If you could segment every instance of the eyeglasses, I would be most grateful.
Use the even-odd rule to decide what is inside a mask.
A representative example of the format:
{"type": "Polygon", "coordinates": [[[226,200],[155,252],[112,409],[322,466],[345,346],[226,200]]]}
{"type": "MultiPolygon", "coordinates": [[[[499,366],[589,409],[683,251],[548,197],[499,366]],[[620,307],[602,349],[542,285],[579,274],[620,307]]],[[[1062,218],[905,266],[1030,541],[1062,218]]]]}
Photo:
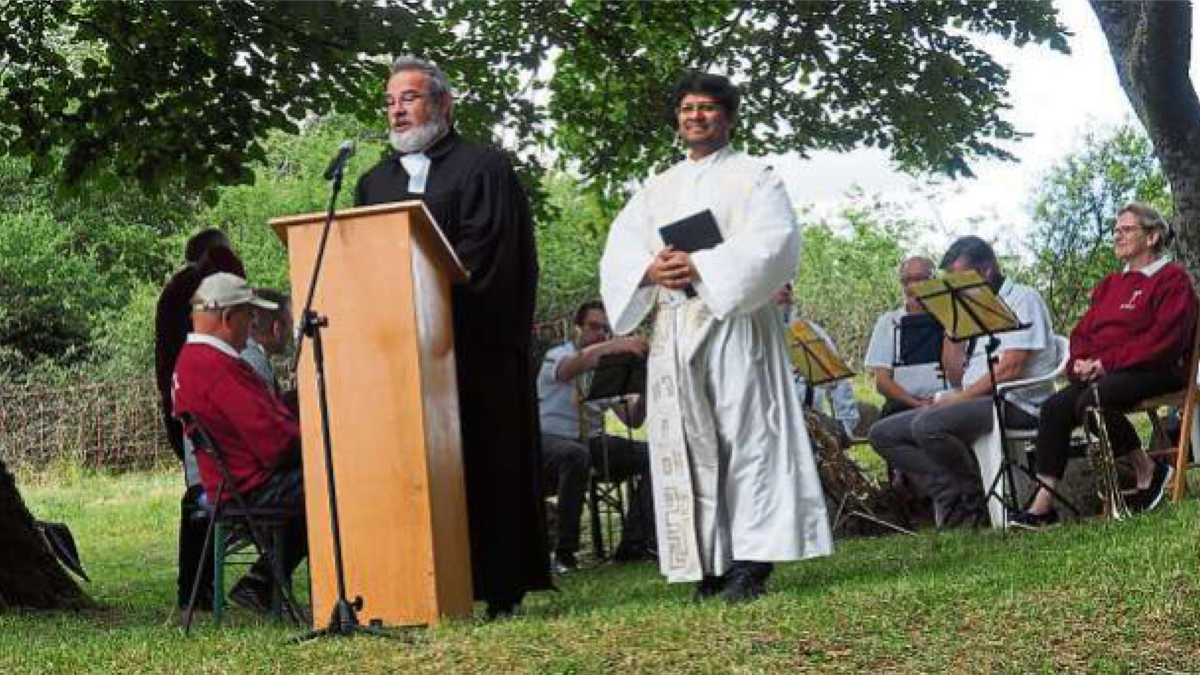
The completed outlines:
{"type": "Polygon", "coordinates": [[[905,285],[927,281],[934,277],[931,275],[910,275],[906,276],[901,276],[899,279],[900,283],[905,285]]]}
{"type": "Polygon", "coordinates": [[[1140,225],[1134,225],[1132,226],[1116,226],[1113,228],[1114,236],[1125,236],[1138,231],[1144,231],[1150,229],[1140,225]]]}
{"type": "Polygon", "coordinates": [[[384,99],[384,107],[388,109],[402,105],[407,107],[420,100],[429,97],[430,93],[424,93],[410,90],[401,93],[399,97],[395,97],[389,94],[384,99]]]}
{"type": "Polygon", "coordinates": [[[696,112],[709,113],[717,112],[724,109],[719,104],[711,103],[701,103],[697,104],[683,104],[678,107],[678,113],[682,115],[688,115],[696,112]]]}

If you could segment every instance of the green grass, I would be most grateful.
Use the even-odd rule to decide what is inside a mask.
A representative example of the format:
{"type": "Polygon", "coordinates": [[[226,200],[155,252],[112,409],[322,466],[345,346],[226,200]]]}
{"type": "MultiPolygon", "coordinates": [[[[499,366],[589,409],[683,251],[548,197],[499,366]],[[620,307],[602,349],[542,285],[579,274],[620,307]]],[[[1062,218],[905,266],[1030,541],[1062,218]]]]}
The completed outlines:
{"type": "Polygon", "coordinates": [[[437,628],[409,630],[401,640],[326,640],[295,647],[283,642],[296,631],[232,610],[223,629],[213,628],[209,615],[200,615],[199,630],[186,640],[171,613],[179,484],[175,474],[160,472],[82,477],[28,484],[24,495],[38,517],[68,521],[77,535],[93,583],[86,588],[104,608],[82,613],[0,613],[0,673],[80,672],[263,673],[353,672],[722,673],[807,672],[833,673],[1044,672],[1196,672],[1200,665],[1200,566],[1197,559],[1200,506],[1194,501],[1122,522],[1091,521],[1036,534],[951,533],[840,542],[833,557],[779,567],[769,596],[743,607],[692,603],[688,586],[665,584],[651,565],[593,567],[563,577],[560,592],[532,596],[520,617],[491,624],[476,620],[449,622],[437,628]]]}

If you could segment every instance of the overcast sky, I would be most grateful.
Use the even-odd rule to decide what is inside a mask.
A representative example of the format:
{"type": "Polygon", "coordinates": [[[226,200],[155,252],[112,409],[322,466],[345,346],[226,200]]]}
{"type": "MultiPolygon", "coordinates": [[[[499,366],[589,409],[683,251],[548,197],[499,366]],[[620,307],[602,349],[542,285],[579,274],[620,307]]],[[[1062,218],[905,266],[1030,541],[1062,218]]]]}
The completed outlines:
{"type": "MultiPolygon", "coordinates": [[[[1037,179],[1066,154],[1077,148],[1085,131],[1137,121],[1120,85],[1101,30],[1085,0],[1056,0],[1062,22],[1073,35],[1069,39],[1072,54],[1066,55],[1038,46],[1019,49],[1000,42],[987,41],[986,47],[999,62],[1010,68],[1010,109],[1005,116],[1030,137],[1007,148],[1021,161],[1015,162],[979,161],[971,166],[977,177],[933,187],[892,170],[884,153],[867,149],[848,153],[814,153],[808,160],[785,156],[775,161],[796,203],[812,205],[819,214],[835,213],[846,191],[855,185],[906,205],[915,217],[935,224],[938,231],[923,236],[922,243],[939,249],[953,236],[972,233],[994,240],[1009,253],[1025,240],[1030,223],[1029,206],[1037,179]]],[[[1193,47],[1191,72],[1194,83],[1200,70],[1200,49],[1193,47]]],[[[1200,11],[1194,14],[1193,36],[1200,35],[1200,11]]]]}

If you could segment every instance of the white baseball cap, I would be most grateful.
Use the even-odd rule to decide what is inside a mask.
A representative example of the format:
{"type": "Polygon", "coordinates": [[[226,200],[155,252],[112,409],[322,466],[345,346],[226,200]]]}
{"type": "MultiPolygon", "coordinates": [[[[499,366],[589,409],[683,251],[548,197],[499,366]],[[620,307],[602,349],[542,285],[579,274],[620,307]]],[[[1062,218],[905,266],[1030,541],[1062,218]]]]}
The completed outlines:
{"type": "Polygon", "coordinates": [[[219,272],[207,276],[201,283],[191,300],[192,309],[196,311],[210,311],[248,304],[267,310],[278,310],[278,305],[255,295],[253,290],[244,279],[229,273],[219,272]]]}

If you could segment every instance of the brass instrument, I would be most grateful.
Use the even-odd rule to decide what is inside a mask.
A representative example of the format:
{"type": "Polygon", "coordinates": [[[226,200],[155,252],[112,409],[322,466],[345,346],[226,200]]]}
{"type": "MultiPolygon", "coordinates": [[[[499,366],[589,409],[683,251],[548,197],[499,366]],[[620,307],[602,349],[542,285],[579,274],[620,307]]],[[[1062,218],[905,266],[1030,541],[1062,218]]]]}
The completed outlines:
{"type": "Polygon", "coordinates": [[[1103,419],[1103,412],[1097,386],[1092,385],[1089,390],[1093,398],[1093,403],[1085,408],[1084,432],[1087,440],[1087,455],[1089,463],[1098,480],[1098,495],[1105,504],[1111,517],[1119,520],[1132,514],[1126,502],[1125,496],[1120,487],[1118,470],[1106,426],[1103,419]]]}

